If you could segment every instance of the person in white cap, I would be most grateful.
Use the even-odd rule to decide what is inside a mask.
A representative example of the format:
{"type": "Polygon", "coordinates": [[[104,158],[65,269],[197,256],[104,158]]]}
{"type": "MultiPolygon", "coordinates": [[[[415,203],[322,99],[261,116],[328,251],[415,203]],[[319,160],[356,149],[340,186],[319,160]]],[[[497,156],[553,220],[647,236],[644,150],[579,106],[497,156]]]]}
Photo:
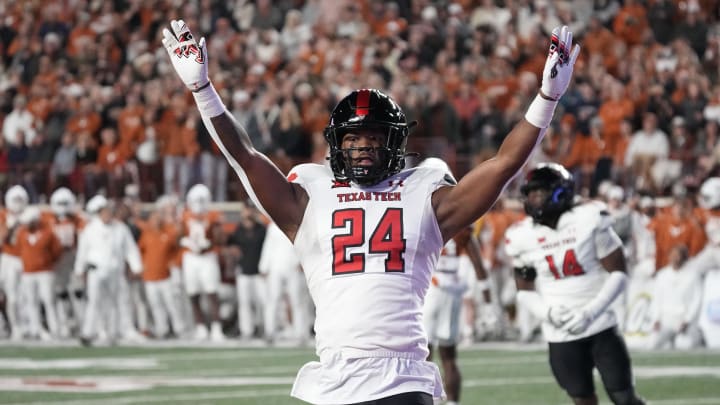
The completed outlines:
{"type": "MultiPolygon", "coordinates": [[[[118,302],[117,285],[124,276],[126,263],[134,274],[142,273],[142,262],[138,248],[127,225],[114,219],[114,207],[104,196],[98,195],[89,200],[86,206],[87,213],[92,217],[80,235],[74,269],[75,276],[86,277],[87,306],[80,337],[82,344],[91,344],[96,337],[101,337],[104,331],[111,340],[118,336],[123,338],[136,336],[138,332],[133,329],[116,331],[117,323],[113,318],[122,314],[113,314],[114,308],[122,312],[123,308],[116,308],[118,302]],[[101,332],[97,326],[103,319],[110,322],[106,329],[101,332]]],[[[129,325],[122,325],[123,329],[127,329],[129,325]]]]}
{"type": "Polygon", "coordinates": [[[26,333],[29,338],[48,340],[59,337],[59,331],[55,305],[54,288],[54,273],[53,269],[62,252],[62,245],[50,226],[41,222],[41,214],[40,209],[34,206],[28,206],[20,216],[21,227],[17,235],[17,243],[23,265],[23,274],[21,280],[21,289],[23,296],[23,312],[28,322],[26,333]],[[39,301],[42,305],[50,334],[42,325],[39,301]]]}
{"type": "Polygon", "coordinates": [[[2,254],[0,254],[0,290],[5,293],[7,322],[11,329],[12,340],[18,340],[22,338],[19,313],[20,289],[20,280],[23,270],[18,247],[16,243],[16,233],[20,224],[19,217],[30,201],[27,191],[21,185],[16,185],[9,188],[5,194],[4,199],[5,208],[0,211],[0,233],[2,237],[2,254]]]}

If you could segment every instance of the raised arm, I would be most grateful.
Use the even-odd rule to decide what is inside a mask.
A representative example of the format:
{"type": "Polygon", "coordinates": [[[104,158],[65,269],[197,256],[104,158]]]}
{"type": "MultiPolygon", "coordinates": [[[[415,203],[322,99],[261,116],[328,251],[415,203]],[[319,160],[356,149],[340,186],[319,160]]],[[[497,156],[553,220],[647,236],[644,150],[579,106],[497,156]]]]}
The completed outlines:
{"type": "Polygon", "coordinates": [[[163,43],[178,75],[192,92],[203,120],[212,138],[240,179],[245,189],[255,204],[265,211],[292,241],[302,219],[308,200],[307,194],[302,187],[288,181],[283,173],[264,155],[254,148],[247,133],[226,109],[219,96],[209,80],[207,69],[208,62],[206,45],[203,37],[198,43],[183,20],[172,20],[171,30],[163,29],[163,43]]]}
{"type": "Polygon", "coordinates": [[[544,69],[541,90],[529,107],[524,119],[517,124],[503,142],[496,156],[475,167],[460,180],[456,186],[438,189],[433,196],[433,204],[443,237],[447,240],[460,230],[478,218],[490,208],[508,183],[520,170],[527,160],[535,146],[539,143],[552,118],[559,98],[563,95],[571,80],[574,64],[579,53],[579,46],[572,47],[572,33],[565,26],[554,29],[549,53],[544,69]]]}

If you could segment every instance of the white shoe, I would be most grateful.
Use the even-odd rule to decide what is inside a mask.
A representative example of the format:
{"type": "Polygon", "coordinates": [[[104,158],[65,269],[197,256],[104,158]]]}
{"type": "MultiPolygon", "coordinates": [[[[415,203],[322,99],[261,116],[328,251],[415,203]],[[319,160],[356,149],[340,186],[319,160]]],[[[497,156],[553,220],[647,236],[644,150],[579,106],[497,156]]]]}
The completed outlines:
{"type": "Polygon", "coordinates": [[[39,339],[42,341],[49,341],[53,340],[53,338],[51,334],[47,331],[41,329],[41,330],[38,335],[39,339]]]}
{"type": "Polygon", "coordinates": [[[196,340],[204,340],[208,339],[208,331],[206,326],[201,324],[197,324],[194,336],[195,341],[196,340]]]}
{"type": "Polygon", "coordinates": [[[147,341],[147,337],[134,330],[132,330],[127,332],[122,335],[122,340],[130,342],[137,342],[135,343],[143,342],[147,341]]]}
{"type": "Polygon", "coordinates": [[[222,342],[226,340],[226,338],[222,331],[221,325],[218,323],[213,323],[211,326],[210,339],[214,342],[222,342]]]}
{"type": "Polygon", "coordinates": [[[16,342],[21,341],[22,341],[24,336],[22,332],[16,328],[12,330],[11,336],[11,340],[16,342]]]}

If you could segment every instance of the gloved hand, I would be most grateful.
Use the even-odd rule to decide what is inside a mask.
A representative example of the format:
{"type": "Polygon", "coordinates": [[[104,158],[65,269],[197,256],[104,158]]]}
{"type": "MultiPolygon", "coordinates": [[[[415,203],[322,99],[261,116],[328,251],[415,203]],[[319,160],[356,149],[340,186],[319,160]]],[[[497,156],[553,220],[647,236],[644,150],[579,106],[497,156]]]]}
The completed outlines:
{"type": "Polygon", "coordinates": [[[573,48],[572,42],[573,34],[569,30],[567,26],[553,28],[549,52],[543,72],[541,91],[543,95],[554,100],[558,100],[566,91],[572,77],[574,65],[580,50],[580,46],[576,44],[573,48]]]}
{"type": "Polygon", "coordinates": [[[163,37],[162,42],[170,56],[171,62],[178,75],[188,88],[192,91],[197,91],[209,85],[207,52],[205,38],[200,38],[199,44],[183,20],[172,20],[170,24],[172,29],[172,32],[166,28],[163,31],[163,37]]]}
{"type": "Polygon", "coordinates": [[[584,309],[573,310],[570,316],[566,323],[564,324],[563,329],[572,334],[577,335],[585,332],[590,325],[594,320],[591,313],[584,309]]]}
{"type": "Polygon", "coordinates": [[[572,315],[572,311],[569,309],[561,305],[553,306],[549,308],[547,316],[547,320],[555,327],[560,328],[567,322],[571,319],[572,315]]]}

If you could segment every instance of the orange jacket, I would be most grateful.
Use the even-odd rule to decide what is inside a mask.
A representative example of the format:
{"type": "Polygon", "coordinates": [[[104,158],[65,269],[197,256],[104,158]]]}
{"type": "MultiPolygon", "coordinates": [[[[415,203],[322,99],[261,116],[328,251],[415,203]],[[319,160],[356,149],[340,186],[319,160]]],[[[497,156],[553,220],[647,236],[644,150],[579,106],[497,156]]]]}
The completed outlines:
{"type": "Polygon", "coordinates": [[[145,227],[138,242],[138,246],[141,252],[144,270],[142,274],[143,281],[158,281],[167,279],[170,275],[170,268],[171,262],[174,258],[177,248],[177,232],[172,228],[158,229],[149,227],[145,227]]]}
{"type": "MultiPolygon", "coordinates": [[[[2,241],[2,253],[14,256],[19,257],[20,255],[19,249],[16,242],[17,238],[15,237],[10,237],[8,241],[2,241]]],[[[8,216],[11,215],[5,208],[0,211],[0,222],[9,232],[13,227],[8,226],[8,216]]],[[[17,224],[17,217],[15,221],[17,224]]],[[[20,225],[15,225],[16,227],[20,225]]]]}
{"type": "Polygon", "coordinates": [[[17,242],[23,266],[24,273],[31,273],[45,271],[52,271],[54,264],[62,252],[62,247],[59,240],[55,235],[50,227],[42,226],[34,232],[30,232],[25,226],[19,229],[17,242]]]}

